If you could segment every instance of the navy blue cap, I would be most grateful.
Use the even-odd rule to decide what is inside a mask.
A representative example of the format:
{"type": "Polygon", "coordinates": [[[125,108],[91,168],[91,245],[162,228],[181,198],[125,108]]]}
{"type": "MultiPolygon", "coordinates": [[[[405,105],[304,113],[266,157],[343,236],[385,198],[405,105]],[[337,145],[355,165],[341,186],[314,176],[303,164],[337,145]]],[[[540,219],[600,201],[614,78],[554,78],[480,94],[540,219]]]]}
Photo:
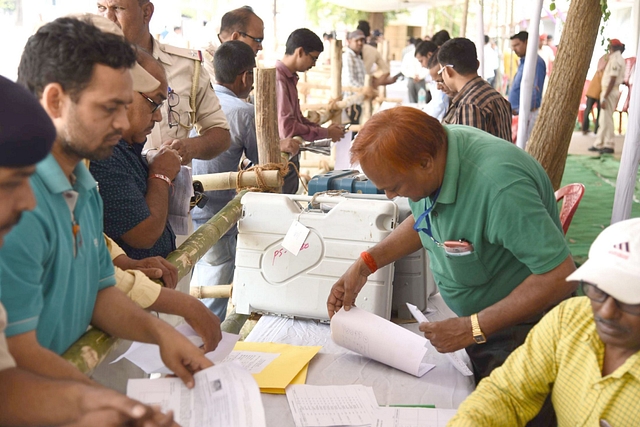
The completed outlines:
{"type": "Polygon", "coordinates": [[[22,167],[36,164],[47,156],[50,151],[56,136],[56,130],[51,120],[34,95],[21,86],[1,76],[0,77],[0,129],[0,167],[22,167]]]}

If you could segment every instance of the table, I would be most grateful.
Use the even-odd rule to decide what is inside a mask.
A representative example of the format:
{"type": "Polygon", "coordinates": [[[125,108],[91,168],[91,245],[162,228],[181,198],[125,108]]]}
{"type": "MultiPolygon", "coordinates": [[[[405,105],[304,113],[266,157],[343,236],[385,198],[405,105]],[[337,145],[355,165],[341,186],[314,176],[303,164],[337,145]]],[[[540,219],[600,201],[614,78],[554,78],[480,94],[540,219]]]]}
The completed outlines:
{"type": "MultiPolygon", "coordinates": [[[[306,384],[319,385],[337,385],[360,384],[373,387],[375,395],[379,405],[406,404],[434,404],[437,408],[454,409],[475,389],[474,377],[465,377],[457,371],[445,356],[439,353],[429,344],[426,362],[436,364],[435,368],[420,378],[415,377],[362,356],[338,346],[330,338],[330,326],[313,320],[294,319],[269,315],[261,318],[246,340],[256,342],[276,342],[294,345],[322,345],[323,347],[310,363],[306,384]]],[[[285,395],[262,394],[268,427],[295,427],[285,395]]],[[[429,300],[427,316],[430,320],[441,320],[452,315],[437,294],[429,300]]],[[[417,322],[402,326],[420,335],[417,322]]]]}

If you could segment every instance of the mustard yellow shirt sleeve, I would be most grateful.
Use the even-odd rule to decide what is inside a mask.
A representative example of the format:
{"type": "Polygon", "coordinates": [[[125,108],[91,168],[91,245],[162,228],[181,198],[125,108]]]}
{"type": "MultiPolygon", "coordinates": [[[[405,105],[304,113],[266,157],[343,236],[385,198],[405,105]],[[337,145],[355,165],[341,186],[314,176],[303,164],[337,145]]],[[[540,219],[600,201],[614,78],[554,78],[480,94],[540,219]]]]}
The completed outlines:
{"type": "Polygon", "coordinates": [[[9,352],[4,332],[6,325],[6,313],[4,307],[0,302],[0,371],[6,369],[15,367],[16,365],[15,361],[9,352]]]}
{"type": "MultiPolygon", "coordinates": [[[[162,286],[152,281],[142,272],[135,270],[123,270],[114,265],[115,271],[116,283],[116,287],[127,295],[131,300],[142,308],[147,308],[153,304],[159,297],[162,286]]],[[[104,235],[107,247],[110,252],[112,260],[122,255],[126,255],[124,251],[111,239],[106,235],[104,235]]]]}
{"type": "Polygon", "coordinates": [[[561,305],[548,314],[531,330],[524,344],[514,351],[500,368],[495,369],[489,377],[481,381],[477,388],[460,406],[457,413],[448,423],[447,427],[481,426],[485,427],[510,426],[523,426],[538,413],[549,393],[557,374],[556,359],[556,346],[560,336],[561,305]]]}

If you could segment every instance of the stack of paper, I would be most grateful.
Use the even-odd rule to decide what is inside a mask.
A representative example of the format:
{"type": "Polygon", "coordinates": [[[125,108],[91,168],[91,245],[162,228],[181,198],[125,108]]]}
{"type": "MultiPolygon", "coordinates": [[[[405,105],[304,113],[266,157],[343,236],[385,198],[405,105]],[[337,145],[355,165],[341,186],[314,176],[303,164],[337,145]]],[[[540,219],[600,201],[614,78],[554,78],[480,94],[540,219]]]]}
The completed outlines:
{"type": "Polygon", "coordinates": [[[245,369],[233,363],[227,363],[214,366],[194,374],[195,387],[189,391],[180,378],[144,379],[130,379],[127,388],[127,396],[150,405],[160,406],[163,412],[173,411],[175,421],[182,427],[266,427],[265,415],[261,397],[255,381],[245,369]]]}
{"type": "Polygon", "coordinates": [[[372,388],[360,385],[323,386],[301,385],[293,385],[288,387],[286,393],[290,408],[296,427],[322,427],[347,426],[370,427],[445,427],[447,422],[457,413],[455,409],[441,409],[418,407],[379,407],[372,388]]]}
{"type": "Polygon", "coordinates": [[[360,426],[371,426],[375,420],[378,405],[372,388],[360,385],[327,386],[293,385],[286,390],[287,397],[296,427],[360,426]]]}
{"type": "Polygon", "coordinates": [[[318,346],[294,346],[286,344],[257,342],[238,342],[231,353],[225,360],[239,363],[251,373],[258,384],[261,393],[284,394],[287,386],[291,384],[305,384],[309,362],[322,347],[318,346]]]}
{"type": "Polygon", "coordinates": [[[420,377],[436,366],[422,362],[427,352],[427,342],[425,338],[373,314],[352,306],[348,312],[342,309],[331,319],[331,337],[336,344],[355,352],[415,376],[420,377]]]}

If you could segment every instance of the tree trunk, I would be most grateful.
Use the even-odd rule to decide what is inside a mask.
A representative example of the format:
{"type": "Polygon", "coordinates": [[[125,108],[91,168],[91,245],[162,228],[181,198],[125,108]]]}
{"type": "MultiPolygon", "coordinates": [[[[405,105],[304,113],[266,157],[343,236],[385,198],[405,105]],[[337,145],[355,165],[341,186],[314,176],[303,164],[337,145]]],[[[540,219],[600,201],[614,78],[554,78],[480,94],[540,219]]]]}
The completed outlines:
{"type": "MultiPolygon", "coordinates": [[[[460,37],[466,37],[466,32],[468,19],[469,5],[469,0],[465,0],[464,2],[463,11],[463,18],[461,28],[460,37]]],[[[454,37],[453,33],[451,36],[454,37]]]]}
{"type": "Polygon", "coordinates": [[[602,13],[599,0],[572,0],[568,13],[550,80],[543,100],[541,109],[526,150],[540,162],[548,174],[555,190],[559,188],[564,171],[568,149],[574,128],[580,100],[598,32],[602,13]]]}

